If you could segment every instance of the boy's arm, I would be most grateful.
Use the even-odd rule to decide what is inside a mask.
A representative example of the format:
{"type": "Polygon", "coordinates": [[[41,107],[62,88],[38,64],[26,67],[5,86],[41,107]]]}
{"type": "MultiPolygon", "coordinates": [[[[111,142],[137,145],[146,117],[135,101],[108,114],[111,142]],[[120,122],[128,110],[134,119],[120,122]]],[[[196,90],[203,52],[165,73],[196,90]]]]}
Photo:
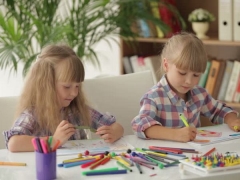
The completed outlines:
{"type": "Polygon", "coordinates": [[[194,140],[196,136],[197,131],[195,127],[186,127],[174,129],[175,128],[169,128],[158,125],[153,125],[145,130],[144,132],[147,138],[156,139],[169,140],[182,142],[186,142],[194,140]]]}

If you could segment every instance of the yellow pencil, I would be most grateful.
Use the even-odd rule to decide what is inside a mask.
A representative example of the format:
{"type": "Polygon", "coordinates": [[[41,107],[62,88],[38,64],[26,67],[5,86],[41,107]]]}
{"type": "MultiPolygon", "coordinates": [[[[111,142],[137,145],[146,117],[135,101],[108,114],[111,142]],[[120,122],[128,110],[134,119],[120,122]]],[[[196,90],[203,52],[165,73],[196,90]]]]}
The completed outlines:
{"type": "Polygon", "coordinates": [[[186,119],[183,114],[180,114],[180,118],[183,122],[186,127],[189,127],[189,125],[186,119]]]}
{"type": "Polygon", "coordinates": [[[3,165],[10,166],[26,166],[26,163],[14,162],[0,162],[0,165],[2,165],[5,166],[3,165]]]}

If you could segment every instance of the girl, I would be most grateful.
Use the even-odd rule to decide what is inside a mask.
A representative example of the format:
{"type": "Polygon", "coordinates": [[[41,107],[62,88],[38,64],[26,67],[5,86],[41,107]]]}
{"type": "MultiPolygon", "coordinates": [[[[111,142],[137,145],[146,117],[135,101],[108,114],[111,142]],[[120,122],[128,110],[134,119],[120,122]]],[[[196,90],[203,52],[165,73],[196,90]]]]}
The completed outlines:
{"type": "Polygon", "coordinates": [[[91,108],[87,104],[82,89],[81,84],[84,80],[84,76],[85,74],[83,64],[72,49],[63,45],[49,45],[43,49],[37,60],[32,66],[29,73],[27,75],[25,83],[18,107],[17,112],[18,117],[12,128],[4,133],[8,149],[13,152],[26,151],[34,151],[31,140],[35,135],[43,138],[47,136],[53,136],[53,140],[60,140],[60,145],[64,144],[67,140],[86,139],[86,135],[84,130],[79,130],[75,129],[75,126],[86,125],[98,130],[96,134],[100,135],[107,142],[111,143],[119,139],[123,134],[123,129],[121,125],[117,123],[114,117],[106,114],[102,114],[91,108]]]}
{"type": "Polygon", "coordinates": [[[185,142],[194,140],[196,136],[196,128],[201,126],[199,117],[202,115],[209,118],[213,124],[217,124],[226,123],[233,131],[235,126],[240,128],[240,119],[237,118],[237,112],[223,103],[212,98],[205,89],[195,85],[197,85],[201,75],[205,70],[207,62],[207,55],[204,49],[203,43],[194,35],[187,33],[180,33],[170,38],[163,48],[161,56],[161,65],[162,69],[165,73],[159,82],[148,91],[142,98],[140,103],[141,107],[139,114],[132,121],[132,127],[138,137],[146,139],[146,138],[161,139],[185,142]],[[194,126],[186,127],[180,118],[180,114],[182,114],[186,117],[189,124],[194,126]]]}

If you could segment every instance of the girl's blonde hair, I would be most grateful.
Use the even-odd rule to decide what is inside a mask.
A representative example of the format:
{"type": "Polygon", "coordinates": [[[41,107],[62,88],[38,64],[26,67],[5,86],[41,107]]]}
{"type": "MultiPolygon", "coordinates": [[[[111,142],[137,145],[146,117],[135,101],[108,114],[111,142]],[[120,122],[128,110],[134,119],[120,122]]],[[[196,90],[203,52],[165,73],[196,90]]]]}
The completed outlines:
{"type": "Polygon", "coordinates": [[[199,72],[203,73],[205,71],[207,63],[208,58],[205,50],[202,41],[192,34],[190,33],[182,32],[180,33],[175,35],[170,38],[166,43],[162,51],[161,58],[161,69],[163,72],[163,60],[164,58],[168,60],[170,62],[176,65],[177,68],[186,70],[190,70],[194,72],[199,72]]]}
{"type": "Polygon", "coordinates": [[[70,47],[63,45],[47,45],[42,51],[38,57],[36,62],[32,66],[26,77],[24,86],[23,91],[21,95],[19,105],[17,111],[17,115],[19,115],[25,110],[31,110],[37,118],[36,128],[35,126],[36,131],[49,131],[52,133],[54,133],[61,120],[66,117],[69,112],[73,113],[73,116],[82,119],[82,124],[89,125],[90,119],[89,109],[87,104],[80,84],[79,88],[79,92],[76,98],[72,101],[68,107],[64,108],[63,114],[60,113],[59,105],[56,90],[56,82],[83,82],[85,74],[84,67],[81,61],[74,51],[70,47]]]}

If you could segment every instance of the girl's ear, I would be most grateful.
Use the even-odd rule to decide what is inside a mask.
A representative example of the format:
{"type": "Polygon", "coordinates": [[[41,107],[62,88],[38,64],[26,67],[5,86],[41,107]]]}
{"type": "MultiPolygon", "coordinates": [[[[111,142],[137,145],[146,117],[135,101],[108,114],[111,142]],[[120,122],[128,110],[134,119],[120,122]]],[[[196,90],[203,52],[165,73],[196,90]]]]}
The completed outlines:
{"type": "Polygon", "coordinates": [[[163,61],[163,67],[165,74],[168,70],[168,66],[169,68],[168,62],[166,58],[164,58],[163,61]]]}

